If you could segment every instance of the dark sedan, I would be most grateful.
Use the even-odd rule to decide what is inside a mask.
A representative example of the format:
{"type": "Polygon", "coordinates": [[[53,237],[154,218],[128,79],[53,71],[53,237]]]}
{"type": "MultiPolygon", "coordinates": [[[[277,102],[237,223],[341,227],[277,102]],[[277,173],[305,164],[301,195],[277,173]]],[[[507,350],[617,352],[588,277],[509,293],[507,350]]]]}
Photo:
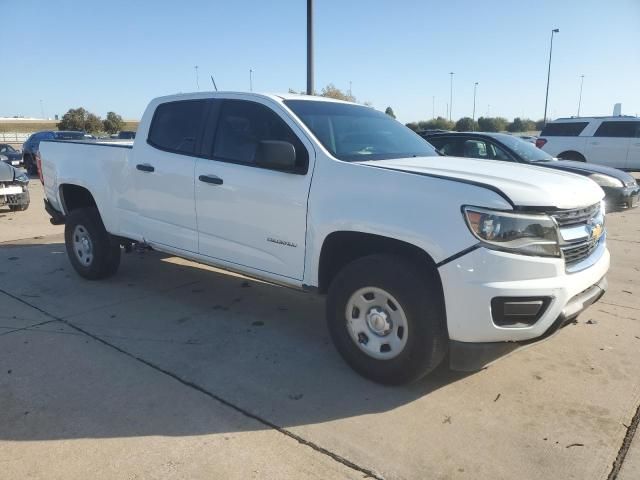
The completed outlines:
{"type": "Polygon", "coordinates": [[[421,135],[443,155],[517,162],[566,171],[587,177],[593,180],[604,190],[606,195],[605,199],[608,211],[626,208],[638,207],[640,193],[640,187],[633,176],[620,170],[609,167],[583,162],[566,160],[557,160],[531,143],[514,136],[498,133],[448,132],[446,133],[425,133],[421,135]]]}
{"type": "Polygon", "coordinates": [[[22,152],[16,149],[8,144],[0,144],[0,156],[6,157],[5,163],[7,163],[15,167],[22,165],[22,152]]]}
{"type": "Polygon", "coordinates": [[[39,150],[40,141],[45,140],[85,140],[85,131],[39,131],[30,136],[23,145],[23,157],[26,170],[31,174],[36,174],[37,172],[36,157],[39,150]]]}

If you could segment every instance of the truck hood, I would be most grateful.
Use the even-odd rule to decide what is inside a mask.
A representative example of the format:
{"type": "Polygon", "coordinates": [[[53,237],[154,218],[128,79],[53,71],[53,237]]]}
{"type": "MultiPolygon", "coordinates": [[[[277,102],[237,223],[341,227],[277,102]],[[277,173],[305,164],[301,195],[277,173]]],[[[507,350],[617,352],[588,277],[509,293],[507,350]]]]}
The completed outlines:
{"type": "Polygon", "coordinates": [[[357,162],[365,165],[408,173],[443,178],[448,180],[469,183],[496,191],[517,207],[554,207],[560,209],[568,209],[584,207],[597,203],[604,197],[604,192],[595,182],[584,177],[571,173],[528,165],[501,161],[464,158],[448,157],[421,157],[357,162]]]}
{"type": "Polygon", "coordinates": [[[10,182],[14,181],[14,168],[10,165],[4,162],[0,161],[0,182],[10,182]]]}

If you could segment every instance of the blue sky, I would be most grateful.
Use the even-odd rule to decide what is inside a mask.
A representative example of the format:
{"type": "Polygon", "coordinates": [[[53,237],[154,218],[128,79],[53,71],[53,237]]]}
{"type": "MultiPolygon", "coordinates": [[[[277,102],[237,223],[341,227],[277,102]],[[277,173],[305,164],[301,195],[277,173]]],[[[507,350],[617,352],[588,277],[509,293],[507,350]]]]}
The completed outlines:
{"type": "MultiPolygon", "coordinates": [[[[576,114],[581,73],[585,75],[581,114],[610,114],[615,101],[623,103],[623,114],[640,114],[640,0],[578,0],[519,2],[500,0],[349,0],[316,0],[316,89],[330,82],[347,91],[351,80],[353,95],[381,110],[390,104],[402,122],[432,118],[432,99],[435,95],[436,115],[444,115],[449,97],[449,71],[454,71],[453,118],[472,115],[473,83],[478,82],[477,115],[543,117],[550,29],[561,28],[555,38],[549,104],[550,117],[576,114]]],[[[0,80],[0,115],[40,116],[40,99],[46,115],[62,114],[69,108],[82,106],[102,116],[112,109],[128,119],[139,119],[148,101],[155,96],[196,90],[194,65],[199,65],[200,89],[211,89],[209,74],[213,74],[220,90],[249,90],[249,68],[254,70],[254,91],[283,92],[306,87],[306,0],[246,1],[183,0],[177,1],[89,0],[0,0],[3,21],[1,50],[6,69],[0,80]]]]}

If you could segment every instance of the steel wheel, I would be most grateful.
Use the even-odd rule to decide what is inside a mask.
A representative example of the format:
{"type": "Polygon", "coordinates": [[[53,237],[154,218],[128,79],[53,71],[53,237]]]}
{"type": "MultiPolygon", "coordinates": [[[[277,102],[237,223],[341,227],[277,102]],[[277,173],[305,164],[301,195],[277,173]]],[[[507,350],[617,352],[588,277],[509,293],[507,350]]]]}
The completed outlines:
{"type": "Polygon", "coordinates": [[[94,258],[93,247],[93,243],[87,229],[82,225],[76,225],[76,226],[73,232],[73,249],[77,259],[83,266],[90,266],[94,258]]]}
{"type": "Polygon", "coordinates": [[[409,333],[406,315],[399,302],[389,293],[381,288],[373,287],[364,287],[352,294],[347,303],[345,313],[348,331],[355,344],[366,354],[376,359],[387,360],[394,358],[401,353],[406,345],[409,333]]]}

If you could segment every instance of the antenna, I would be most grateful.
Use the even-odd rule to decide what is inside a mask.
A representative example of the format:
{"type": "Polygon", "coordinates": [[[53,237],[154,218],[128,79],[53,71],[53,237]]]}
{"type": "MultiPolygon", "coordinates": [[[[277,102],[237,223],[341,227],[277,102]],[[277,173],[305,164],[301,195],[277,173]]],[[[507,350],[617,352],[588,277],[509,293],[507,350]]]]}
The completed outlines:
{"type": "Polygon", "coordinates": [[[218,91],[218,89],[215,82],[213,75],[210,75],[211,80],[214,87],[215,91],[218,91]]]}

